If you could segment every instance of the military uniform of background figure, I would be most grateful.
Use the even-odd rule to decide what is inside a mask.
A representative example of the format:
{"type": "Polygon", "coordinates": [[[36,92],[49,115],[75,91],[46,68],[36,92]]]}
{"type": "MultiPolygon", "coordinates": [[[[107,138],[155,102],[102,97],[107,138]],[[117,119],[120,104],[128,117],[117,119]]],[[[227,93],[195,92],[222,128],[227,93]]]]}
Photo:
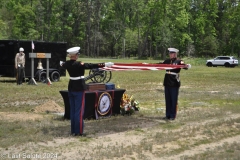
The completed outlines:
{"type": "Polygon", "coordinates": [[[84,114],[85,98],[84,90],[86,89],[86,83],[85,85],[84,75],[85,69],[89,69],[96,68],[104,67],[106,65],[103,63],[96,64],[86,63],[82,63],[78,61],[76,61],[78,58],[80,47],[74,47],[67,50],[70,56],[70,60],[69,60],[65,62],[60,62],[60,65],[68,71],[70,78],[68,85],[68,93],[70,104],[70,109],[71,129],[71,134],[76,136],[78,135],[82,136],[83,135],[84,125],[83,118],[84,114]]]}
{"type": "MultiPolygon", "coordinates": [[[[163,82],[165,95],[166,111],[166,117],[162,118],[164,119],[173,120],[176,118],[178,102],[178,97],[180,85],[180,79],[179,75],[181,68],[176,69],[166,70],[166,73],[164,79],[164,84],[163,82]]],[[[183,65],[184,65],[187,67],[183,69],[187,69],[188,65],[184,64],[183,60],[177,59],[177,56],[178,50],[174,48],[168,48],[170,58],[165,60],[163,63],[164,64],[183,65]]]]}
{"type": "Polygon", "coordinates": [[[24,49],[22,48],[20,48],[19,51],[21,53],[17,53],[15,57],[15,67],[17,70],[17,85],[21,85],[22,83],[23,78],[26,78],[24,77],[25,75],[24,76],[25,72],[24,70],[25,64],[25,54],[23,53],[24,49]]]}

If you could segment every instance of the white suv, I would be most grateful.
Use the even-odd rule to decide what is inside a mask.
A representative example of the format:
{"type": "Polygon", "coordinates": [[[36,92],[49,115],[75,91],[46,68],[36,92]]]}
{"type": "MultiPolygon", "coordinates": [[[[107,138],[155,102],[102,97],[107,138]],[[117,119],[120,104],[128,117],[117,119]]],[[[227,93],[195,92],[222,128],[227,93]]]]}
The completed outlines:
{"type": "Polygon", "coordinates": [[[235,57],[231,56],[219,56],[213,59],[209,60],[206,61],[206,65],[209,67],[214,66],[218,66],[233,67],[238,66],[238,61],[235,57]]]}

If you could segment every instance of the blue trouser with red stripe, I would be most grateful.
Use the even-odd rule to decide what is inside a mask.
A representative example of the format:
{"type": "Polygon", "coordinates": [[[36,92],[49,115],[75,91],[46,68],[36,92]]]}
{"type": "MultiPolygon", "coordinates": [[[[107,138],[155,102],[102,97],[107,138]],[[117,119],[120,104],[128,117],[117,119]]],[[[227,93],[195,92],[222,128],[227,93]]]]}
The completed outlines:
{"type": "Polygon", "coordinates": [[[179,87],[165,87],[167,86],[164,87],[165,95],[166,111],[166,117],[169,118],[176,118],[177,110],[178,97],[179,91],[179,87]]]}
{"type": "Polygon", "coordinates": [[[70,110],[71,128],[71,134],[83,134],[84,126],[83,115],[84,117],[84,109],[85,103],[84,92],[73,92],[69,91],[68,93],[70,105],[70,110]]]}

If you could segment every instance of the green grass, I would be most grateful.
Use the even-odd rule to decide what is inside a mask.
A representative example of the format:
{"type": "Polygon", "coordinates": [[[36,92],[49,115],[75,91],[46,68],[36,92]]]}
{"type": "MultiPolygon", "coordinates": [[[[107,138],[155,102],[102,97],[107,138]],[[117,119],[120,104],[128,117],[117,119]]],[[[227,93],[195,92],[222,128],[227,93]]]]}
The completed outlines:
{"type": "MultiPolygon", "coordinates": [[[[102,157],[99,159],[110,159],[114,157],[120,158],[124,155],[131,159],[148,159],[147,154],[151,154],[157,157],[168,156],[181,153],[186,150],[205,144],[213,143],[225,138],[240,135],[240,117],[230,118],[240,114],[240,67],[231,68],[219,67],[206,67],[204,59],[183,58],[185,62],[192,64],[192,68],[188,70],[181,70],[181,86],[179,96],[179,106],[177,118],[173,123],[163,123],[159,118],[164,116],[165,107],[163,81],[165,71],[113,71],[111,82],[120,87],[126,89],[126,93],[133,96],[140,104],[140,112],[129,116],[114,116],[108,119],[97,120],[85,120],[85,130],[90,137],[79,139],[80,145],[87,145],[96,141],[103,135],[107,135],[113,133],[121,133],[125,132],[124,136],[135,136],[139,138],[139,143],[128,145],[118,143],[111,144],[112,139],[107,139],[109,142],[108,146],[100,147],[102,144],[92,147],[91,157],[102,157]],[[168,151],[166,147],[171,143],[179,147],[168,151]],[[206,124],[198,124],[203,121],[210,121],[206,124]],[[156,149],[155,145],[160,145],[162,149],[156,149]],[[135,157],[134,153],[139,153],[135,157]]],[[[0,149],[7,150],[9,147],[25,145],[28,141],[36,144],[40,142],[47,143],[57,138],[69,138],[70,130],[70,122],[59,116],[43,113],[44,120],[11,121],[5,120],[3,116],[0,122],[0,149]]],[[[21,86],[17,86],[13,78],[0,77],[0,112],[9,113],[24,112],[31,113],[36,106],[40,105],[49,100],[53,100],[64,108],[63,100],[59,92],[61,90],[67,90],[69,75],[62,77],[59,82],[53,82],[51,86],[38,82],[38,85],[31,85],[25,84],[21,86]]],[[[185,159],[208,159],[213,153],[216,159],[223,157],[231,159],[237,159],[240,155],[235,151],[240,149],[239,143],[220,147],[218,152],[213,151],[201,153],[194,156],[186,156],[185,159]]],[[[160,62],[156,60],[113,59],[93,59],[83,58],[82,61],[86,63],[108,62],[135,63],[140,62],[153,63],[160,62]]],[[[92,159],[83,150],[79,149],[78,154],[83,154],[86,159],[92,159]]],[[[74,147],[76,143],[69,143],[66,147],[74,147]]],[[[43,148],[54,152],[54,148],[49,147],[43,148]]],[[[84,75],[88,76],[88,69],[84,75]]],[[[61,150],[65,149],[62,145],[61,150]]]]}

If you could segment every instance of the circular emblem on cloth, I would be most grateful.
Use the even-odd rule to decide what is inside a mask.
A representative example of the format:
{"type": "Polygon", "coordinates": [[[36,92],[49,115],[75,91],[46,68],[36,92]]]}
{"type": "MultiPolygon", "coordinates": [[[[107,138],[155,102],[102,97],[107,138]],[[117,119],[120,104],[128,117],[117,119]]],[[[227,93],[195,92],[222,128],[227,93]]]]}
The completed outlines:
{"type": "Polygon", "coordinates": [[[111,95],[107,92],[105,92],[101,94],[98,101],[97,111],[100,115],[104,115],[108,114],[112,106],[112,99],[111,95]]]}

